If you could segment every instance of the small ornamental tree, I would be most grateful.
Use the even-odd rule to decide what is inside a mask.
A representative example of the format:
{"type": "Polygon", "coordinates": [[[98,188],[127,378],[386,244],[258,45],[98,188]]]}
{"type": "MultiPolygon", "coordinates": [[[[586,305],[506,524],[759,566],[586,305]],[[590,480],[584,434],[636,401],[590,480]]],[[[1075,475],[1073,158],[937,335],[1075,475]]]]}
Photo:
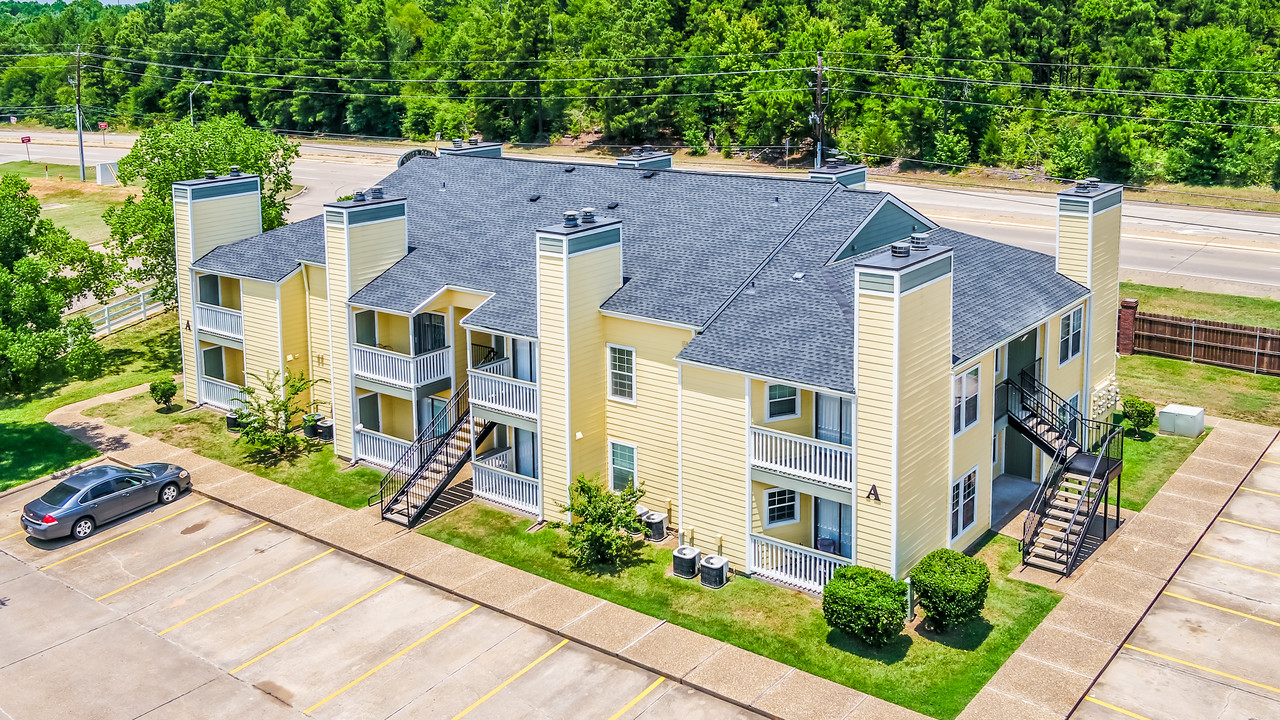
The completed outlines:
{"type": "Polygon", "coordinates": [[[629,485],[617,493],[607,489],[598,476],[591,479],[579,474],[571,487],[570,502],[562,508],[572,517],[571,523],[557,523],[553,526],[565,529],[568,535],[568,546],[575,566],[586,567],[593,565],[616,565],[634,554],[635,541],[630,535],[644,531],[644,526],[636,514],[636,505],[644,494],[643,488],[629,485]]]}
{"type": "Polygon", "coordinates": [[[1129,397],[1122,400],[1123,416],[1134,428],[1135,434],[1151,426],[1155,420],[1155,407],[1153,403],[1136,397],[1129,397]]]}
{"type": "Polygon", "coordinates": [[[177,386],[173,380],[167,378],[152,382],[149,387],[149,393],[152,399],[159,405],[166,409],[170,407],[173,399],[177,393],[177,386]]]}
{"type": "Polygon", "coordinates": [[[264,377],[249,373],[258,387],[242,387],[243,405],[237,412],[242,432],[235,442],[243,441],[281,457],[293,456],[302,452],[307,444],[306,438],[294,432],[305,424],[305,417],[314,411],[319,402],[303,400],[312,388],[324,380],[310,379],[303,373],[296,374],[289,368],[283,375],[278,371],[272,371],[264,377]]]}
{"type": "Polygon", "coordinates": [[[983,561],[946,548],[941,548],[926,555],[910,573],[912,587],[932,627],[940,632],[977,616],[983,608],[990,581],[990,569],[983,561]]]}
{"type": "Polygon", "coordinates": [[[822,602],[823,615],[828,624],[874,647],[883,647],[902,631],[908,614],[907,586],[905,582],[895,580],[883,571],[856,565],[839,568],[824,588],[822,602]]]}

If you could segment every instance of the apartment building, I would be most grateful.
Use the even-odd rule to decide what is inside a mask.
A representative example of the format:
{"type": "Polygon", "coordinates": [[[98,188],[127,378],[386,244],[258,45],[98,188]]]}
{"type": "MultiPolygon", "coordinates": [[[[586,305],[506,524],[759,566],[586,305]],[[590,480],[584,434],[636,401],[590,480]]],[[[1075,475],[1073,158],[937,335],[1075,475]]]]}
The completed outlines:
{"type": "MultiPolygon", "coordinates": [[[[966,548],[1001,517],[1012,495],[1068,493],[1072,502],[1099,488],[1065,478],[1065,445],[1098,452],[1080,425],[1109,419],[1116,400],[1114,370],[1121,189],[1087,181],[1059,195],[1058,251],[1050,256],[940,227],[892,195],[865,190],[865,167],[835,164],[794,179],[671,170],[670,156],[640,148],[614,166],[504,159],[497,143],[477,143],[409,156],[379,187],[325,207],[323,215],[262,233],[257,177],[235,174],[174,184],[179,296],[186,400],[228,410],[252,378],[287,369],[325,380],[313,397],[334,423],[337,455],[388,470],[379,500],[388,519],[415,525],[450,484],[518,513],[562,521],[572,477],[597,476],[613,487],[642,483],[647,507],[666,514],[686,543],[728,557],[733,570],[813,591],[840,565],[857,562],[903,577],[924,554],[939,547],[966,548]]],[[[1060,537],[1071,538],[1083,500],[1060,537]]]]}

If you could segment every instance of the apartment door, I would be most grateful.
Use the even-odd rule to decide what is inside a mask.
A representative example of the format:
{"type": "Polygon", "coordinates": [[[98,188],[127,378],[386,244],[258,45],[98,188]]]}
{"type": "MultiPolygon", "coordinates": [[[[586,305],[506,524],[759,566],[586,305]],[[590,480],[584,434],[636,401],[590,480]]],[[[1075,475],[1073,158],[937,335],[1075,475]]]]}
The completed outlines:
{"type": "MultiPolygon", "coordinates": [[[[419,398],[418,405],[418,426],[420,430],[428,428],[436,417],[447,405],[447,400],[436,397],[419,398]]],[[[442,417],[437,419],[432,435],[440,435],[449,430],[449,423],[447,418],[442,417]]]]}
{"type": "Polygon", "coordinates": [[[376,393],[368,393],[357,398],[358,421],[366,429],[375,432],[381,432],[380,415],[380,396],[376,393]]]}
{"type": "Polygon", "coordinates": [[[515,428],[514,435],[515,472],[521,475],[533,478],[537,478],[536,459],[535,434],[531,431],[515,428]]]}
{"type": "MultiPolygon", "coordinates": [[[[1017,432],[1006,433],[1005,452],[1005,473],[1011,475],[1024,478],[1033,478],[1034,472],[1033,464],[1034,448],[1030,441],[1017,432]]],[[[1008,382],[1017,383],[1023,370],[1031,370],[1035,365],[1038,358],[1038,332],[1034,330],[1008,344],[1008,382]]]]}
{"type": "Polygon", "coordinates": [[[847,558],[852,558],[853,544],[853,509],[851,505],[821,498],[815,498],[815,549],[847,558]]]}
{"type": "Polygon", "coordinates": [[[534,382],[534,362],[532,346],[531,341],[512,338],[511,343],[513,376],[517,379],[534,382]]]}
{"type": "Polygon", "coordinates": [[[816,398],[817,405],[815,435],[817,439],[845,445],[852,445],[853,437],[853,399],[817,393],[816,398]]]}

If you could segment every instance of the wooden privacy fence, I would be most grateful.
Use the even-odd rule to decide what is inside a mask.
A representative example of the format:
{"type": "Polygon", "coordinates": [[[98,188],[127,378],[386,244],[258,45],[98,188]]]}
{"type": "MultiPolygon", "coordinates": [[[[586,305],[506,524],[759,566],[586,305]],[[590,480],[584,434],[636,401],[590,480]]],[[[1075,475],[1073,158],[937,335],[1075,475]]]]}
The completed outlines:
{"type": "Polygon", "coordinates": [[[1280,330],[1148,313],[1137,312],[1133,319],[1133,350],[1137,352],[1197,362],[1258,373],[1280,375],[1280,330]]]}

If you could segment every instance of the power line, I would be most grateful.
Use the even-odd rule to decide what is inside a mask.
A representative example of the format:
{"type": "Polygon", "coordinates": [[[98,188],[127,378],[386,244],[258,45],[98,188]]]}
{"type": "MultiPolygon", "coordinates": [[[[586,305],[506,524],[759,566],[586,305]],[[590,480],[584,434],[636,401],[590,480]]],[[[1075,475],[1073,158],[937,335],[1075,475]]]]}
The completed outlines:
{"type": "Polygon", "coordinates": [[[1280,72],[1259,70],[1215,69],[1211,68],[1186,68],[1155,66],[1135,66],[1100,64],[1081,64],[1077,63],[958,58],[899,54],[884,54],[837,51],[822,51],[829,54],[892,59],[931,60],[945,62],[980,63],[1040,67],[1087,69],[1106,69],[1210,73],[1233,74],[1280,75],[1280,72]]]}

